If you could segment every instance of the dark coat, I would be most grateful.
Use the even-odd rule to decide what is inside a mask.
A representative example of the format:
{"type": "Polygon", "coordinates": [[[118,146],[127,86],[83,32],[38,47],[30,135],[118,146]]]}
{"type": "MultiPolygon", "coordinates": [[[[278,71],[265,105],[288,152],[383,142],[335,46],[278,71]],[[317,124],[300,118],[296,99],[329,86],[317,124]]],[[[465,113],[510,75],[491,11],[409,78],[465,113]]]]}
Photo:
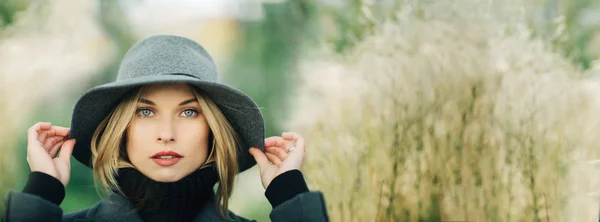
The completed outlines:
{"type": "MultiPolygon", "coordinates": [[[[72,222],[99,221],[111,221],[109,222],[122,221],[135,222],[141,220],[128,200],[117,194],[113,194],[91,207],[74,213],[63,215],[62,209],[55,204],[35,195],[21,192],[11,192],[7,196],[5,205],[6,209],[3,219],[4,222],[18,222],[39,221],[52,222],[67,221],[72,222]]],[[[328,218],[322,193],[318,192],[306,192],[298,195],[274,208],[270,214],[270,219],[274,222],[309,222],[328,221],[328,218]]],[[[224,222],[229,220],[220,218],[217,213],[216,202],[214,194],[199,211],[194,221],[198,221],[224,222]]],[[[250,220],[237,216],[230,212],[230,216],[237,222],[249,222],[250,220]]]]}

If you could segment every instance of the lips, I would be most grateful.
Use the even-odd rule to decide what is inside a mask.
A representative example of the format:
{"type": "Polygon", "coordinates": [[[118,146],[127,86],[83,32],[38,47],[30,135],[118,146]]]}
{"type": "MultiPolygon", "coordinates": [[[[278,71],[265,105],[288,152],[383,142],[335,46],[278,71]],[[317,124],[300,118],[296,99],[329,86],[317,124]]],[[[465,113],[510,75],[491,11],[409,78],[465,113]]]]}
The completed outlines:
{"type": "Polygon", "coordinates": [[[161,151],[163,152],[159,152],[153,155],[151,158],[157,158],[172,157],[179,158],[183,157],[183,156],[175,152],[171,151],[161,151]]]}
{"type": "Polygon", "coordinates": [[[170,166],[175,164],[180,161],[183,156],[175,152],[171,151],[163,151],[153,155],[151,158],[155,163],[161,166],[170,166]]]}

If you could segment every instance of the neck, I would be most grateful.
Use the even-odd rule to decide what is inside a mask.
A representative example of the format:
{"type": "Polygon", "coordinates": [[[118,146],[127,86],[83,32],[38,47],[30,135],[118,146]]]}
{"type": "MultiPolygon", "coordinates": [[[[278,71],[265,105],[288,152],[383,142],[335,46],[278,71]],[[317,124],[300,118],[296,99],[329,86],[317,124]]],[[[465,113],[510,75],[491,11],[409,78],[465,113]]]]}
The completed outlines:
{"type": "Polygon", "coordinates": [[[218,174],[214,166],[209,166],[196,171],[176,182],[161,182],[155,181],[147,177],[137,170],[132,168],[123,168],[119,169],[117,180],[119,186],[124,195],[134,207],[144,221],[191,221],[208,199],[213,195],[213,187],[218,179],[218,174]]]}

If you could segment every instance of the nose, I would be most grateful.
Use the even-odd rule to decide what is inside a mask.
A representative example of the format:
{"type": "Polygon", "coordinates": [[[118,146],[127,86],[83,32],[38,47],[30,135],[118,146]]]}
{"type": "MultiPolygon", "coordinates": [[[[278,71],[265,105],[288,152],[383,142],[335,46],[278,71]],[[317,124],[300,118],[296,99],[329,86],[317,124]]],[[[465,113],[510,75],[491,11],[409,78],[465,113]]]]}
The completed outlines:
{"type": "Polygon", "coordinates": [[[174,129],[173,122],[168,118],[166,118],[160,123],[158,136],[157,139],[157,143],[162,143],[167,144],[175,141],[174,133],[174,129]]]}

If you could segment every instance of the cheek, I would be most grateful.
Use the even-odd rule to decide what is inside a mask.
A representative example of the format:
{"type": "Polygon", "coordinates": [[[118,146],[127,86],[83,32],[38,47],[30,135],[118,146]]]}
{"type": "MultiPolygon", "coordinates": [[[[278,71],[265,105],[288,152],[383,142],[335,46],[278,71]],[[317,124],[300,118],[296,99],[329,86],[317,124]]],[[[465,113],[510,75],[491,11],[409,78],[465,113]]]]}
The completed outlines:
{"type": "Polygon", "coordinates": [[[181,133],[181,139],[185,141],[186,147],[194,148],[200,152],[205,153],[208,149],[208,139],[210,130],[206,123],[199,121],[193,121],[195,122],[190,122],[182,125],[181,133]]]}
{"type": "Polygon", "coordinates": [[[150,127],[145,127],[141,125],[133,122],[126,132],[127,138],[126,145],[127,153],[131,161],[136,161],[134,160],[138,157],[146,156],[144,155],[140,155],[143,150],[142,148],[148,146],[148,138],[144,139],[144,135],[150,135],[149,133],[150,127]]]}

